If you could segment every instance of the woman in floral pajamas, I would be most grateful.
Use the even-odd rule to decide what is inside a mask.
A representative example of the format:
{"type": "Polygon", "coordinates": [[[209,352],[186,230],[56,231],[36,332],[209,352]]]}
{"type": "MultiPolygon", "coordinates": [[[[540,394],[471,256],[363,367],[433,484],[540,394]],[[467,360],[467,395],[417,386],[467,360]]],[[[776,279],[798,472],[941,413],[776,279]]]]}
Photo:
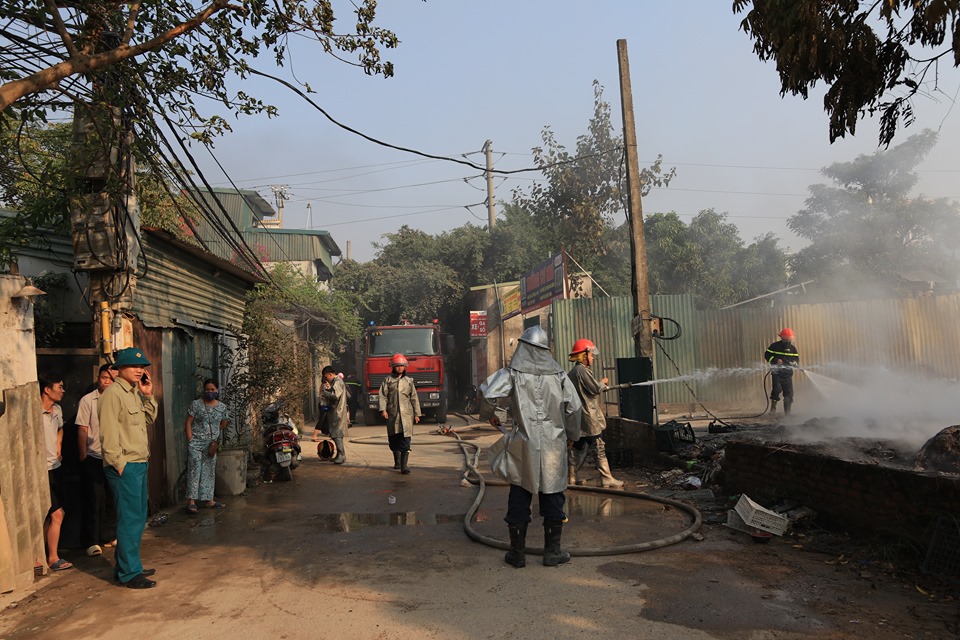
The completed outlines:
{"type": "Polygon", "coordinates": [[[187,498],[186,512],[193,514],[198,512],[196,501],[201,500],[207,508],[223,509],[226,505],[214,499],[216,457],[221,431],[226,429],[229,419],[228,407],[219,400],[219,387],[213,379],[206,379],[204,383],[204,390],[201,398],[193,401],[189,407],[185,427],[188,444],[188,464],[186,494],[187,498]]]}

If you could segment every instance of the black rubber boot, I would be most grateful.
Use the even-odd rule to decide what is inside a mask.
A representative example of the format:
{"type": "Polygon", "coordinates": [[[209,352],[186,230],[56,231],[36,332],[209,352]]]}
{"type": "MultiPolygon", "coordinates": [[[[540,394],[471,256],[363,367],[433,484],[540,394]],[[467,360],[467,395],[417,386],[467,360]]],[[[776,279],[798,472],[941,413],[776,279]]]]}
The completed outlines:
{"type": "Polygon", "coordinates": [[[345,452],[343,445],[343,438],[333,438],[334,441],[337,447],[337,454],[332,461],[335,464],[341,464],[345,463],[346,459],[345,452]]]}
{"type": "Polygon", "coordinates": [[[392,468],[399,470],[401,467],[401,453],[398,451],[394,451],[393,453],[394,463],[394,467],[392,468]]]}
{"type": "Polygon", "coordinates": [[[783,406],[785,415],[790,415],[792,407],[792,400],[790,400],[784,399],[784,404],[783,406]]]}
{"type": "Polygon", "coordinates": [[[408,464],[409,452],[401,452],[400,457],[400,474],[409,474],[410,470],[407,465],[408,464]]]}
{"type": "Polygon", "coordinates": [[[772,414],[776,413],[777,406],[779,401],[775,399],[771,399],[769,412],[772,414]]]}
{"type": "Polygon", "coordinates": [[[504,559],[509,564],[517,568],[524,568],[526,563],[525,556],[525,541],[527,530],[527,524],[508,524],[511,548],[505,555],[504,559]]]}
{"type": "Polygon", "coordinates": [[[569,562],[571,558],[569,553],[561,550],[561,546],[562,524],[544,525],[544,543],[543,566],[554,566],[569,562]]]}

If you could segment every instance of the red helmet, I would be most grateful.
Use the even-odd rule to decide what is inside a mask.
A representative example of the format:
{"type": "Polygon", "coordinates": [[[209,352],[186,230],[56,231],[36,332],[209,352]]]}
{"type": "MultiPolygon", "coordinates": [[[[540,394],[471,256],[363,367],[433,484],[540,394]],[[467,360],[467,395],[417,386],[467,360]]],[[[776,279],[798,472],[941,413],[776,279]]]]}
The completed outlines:
{"type": "Polygon", "coordinates": [[[396,353],[398,354],[393,355],[390,361],[391,367],[402,366],[407,366],[408,364],[407,360],[403,354],[396,353]]]}
{"type": "Polygon", "coordinates": [[[795,332],[790,328],[785,328],[778,334],[782,339],[793,340],[795,337],[795,332]]]}
{"type": "Polygon", "coordinates": [[[594,343],[588,339],[581,338],[581,339],[576,340],[571,349],[570,355],[573,355],[584,352],[589,351],[596,356],[599,352],[594,343]]]}

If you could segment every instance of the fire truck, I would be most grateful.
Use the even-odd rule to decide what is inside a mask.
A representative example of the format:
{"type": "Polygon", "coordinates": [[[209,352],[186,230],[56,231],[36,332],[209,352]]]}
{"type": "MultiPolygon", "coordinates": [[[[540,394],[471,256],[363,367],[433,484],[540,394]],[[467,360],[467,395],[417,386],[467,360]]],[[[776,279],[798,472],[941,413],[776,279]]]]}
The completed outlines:
{"type": "Polygon", "coordinates": [[[407,376],[412,378],[416,386],[420,405],[425,417],[433,417],[438,424],[446,421],[448,402],[448,382],[443,355],[452,351],[452,336],[441,332],[438,319],[430,324],[418,325],[405,321],[398,325],[370,325],[365,332],[363,350],[363,379],[365,398],[361,398],[364,414],[365,424],[372,425],[382,420],[379,410],[379,389],[384,379],[391,374],[390,358],[400,352],[408,361],[407,376]]]}

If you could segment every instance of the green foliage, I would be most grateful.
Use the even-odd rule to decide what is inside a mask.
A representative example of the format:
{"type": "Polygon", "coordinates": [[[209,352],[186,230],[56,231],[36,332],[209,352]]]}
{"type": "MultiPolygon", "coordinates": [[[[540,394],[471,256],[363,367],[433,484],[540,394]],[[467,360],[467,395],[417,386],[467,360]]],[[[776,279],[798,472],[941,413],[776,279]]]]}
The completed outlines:
{"type": "MultiPolygon", "coordinates": [[[[372,75],[393,76],[393,64],[381,59],[381,51],[398,46],[396,34],[375,24],[377,0],[345,4],[335,13],[332,0],[151,0],[140,2],[46,2],[39,0],[6,0],[0,4],[0,135],[4,143],[0,153],[0,200],[21,211],[17,217],[3,221],[0,231],[0,261],[8,257],[10,247],[32,241],[35,229],[61,229],[67,212],[65,191],[74,184],[62,174],[65,140],[58,140],[60,153],[53,153],[41,143],[15,134],[21,130],[38,131],[56,114],[72,117],[75,111],[101,112],[110,105],[120,109],[118,117],[101,119],[98,146],[106,150],[134,130],[133,152],[159,183],[142,187],[140,198],[157,217],[150,223],[169,230],[180,225],[181,216],[192,217],[184,199],[173,195],[180,189],[167,190],[165,183],[184,184],[183,176],[169,174],[157,158],[169,155],[166,129],[180,129],[173,134],[211,145],[217,136],[231,131],[229,115],[278,115],[278,109],[254,95],[230,88],[231,81],[248,79],[256,70],[257,57],[266,56],[281,67],[293,62],[288,39],[313,40],[319,49],[372,75]],[[32,191],[24,189],[24,167],[29,167],[39,186],[32,191]],[[49,160],[58,166],[48,169],[44,164],[49,160]]],[[[107,190],[115,197],[125,185],[116,176],[107,190]]]]}
{"type": "Polygon", "coordinates": [[[312,366],[318,354],[327,355],[360,336],[361,330],[351,297],[337,291],[325,291],[289,263],[277,263],[270,274],[276,285],[259,285],[248,294],[240,344],[231,354],[231,366],[237,372],[225,387],[230,389],[230,406],[237,406],[242,415],[257,416],[265,405],[278,398],[285,402],[286,410],[302,425],[302,408],[311,386],[307,383],[318,375],[312,366]]]}
{"type": "MultiPolygon", "coordinates": [[[[726,221],[726,215],[709,209],[700,212],[689,224],[685,224],[676,213],[658,213],[646,216],[644,228],[647,253],[649,290],[653,294],[692,294],[700,306],[714,309],[781,288],[786,282],[786,257],[773,233],[762,236],[746,246],[736,226],[726,221]]],[[[625,224],[607,234],[608,254],[592,275],[612,295],[631,295],[631,279],[629,226],[625,224]]]]}
{"type": "Polygon", "coordinates": [[[33,285],[45,292],[47,295],[35,297],[34,306],[34,318],[35,340],[37,347],[56,347],[58,338],[62,335],[65,326],[62,309],[57,309],[57,301],[62,302],[63,295],[68,291],[67,273],[59,273],[45,272],[33,279],[33,285]]]}
{"type": "Polygon", "coordinates": [[[909,138],[898,146],[827,167],[821,172],[834,183],[812,185],[804,208],[787,221],[791,230],[811,242],[791,259],[794,281],[816,280],[842,298],[876,292],[876,286],[887,293],[895,293],[899,273],[914,270],[927,271],[947,279],[956,278],[958,266],[955,250],[960,242],[960,207],[952,200],[911,197],[910,192],[919,178],[914,170],[936,144],[937,134],[925,131],[909,138]]]}
{"type": "MultiPolygon", "coordinates": [[[[22,121],[13,129],[8,120],[0,120],[0,194],[3,205],[13,210],[13,216],[0,218],[0,264],[7,264],[17,248],[31,244],[44,246],[49,233],[69,234],[70,226],[70,186],[76,181],[66,160],[71,157],[71,124],[57,123],[39,126],[22,121]]],[[[142,226],[162,229],[189,241],[186,221],[197,222],[200,214],[191,200],[177,191],[164,168],[149,158],[141,159],[135,182],[142,226]]]]}
{"type": "Polygon", "coordinates": [[[808,96],[809,89],[822,80],[829,87],[824,98],[824,107],[829,116],[830,142],[855,132],[858,119],[866,114],[881,113],[880,143],[885,146],[890,144],[899,126],[909,126],[914,120],[912,100],[915,95],[935,92],[937,85],[938,65],[941,58],[960,65],[960,38],[956,27],[960,16],[960,3],[937,0],[887,0],[880,2],[801,0],[734,0],[734,13],[746,13],[740,28],[754,40],[754,51],[762,61],[774,60],[781,80],[781,94],[808,96]],[[923,59],[914,56],[919,50],[923,50],[923,59]]]}
{"type": "MultiPolygon", "coordinates": [[[[555,247],[564,246],[582,262],[604,253],[603,232],[611,222],[614,213],[625,209],[626,195],[625,175],[622,169],[623,139],[613,133],[610,104],[603,100],[603,87],[594,80],[594,113],[588,125],[588,131],[577,138],[575,151],[572,155],[556,138],[549,126],[542,130],[543,146],[532,149],[535,163],[542,168],[546,181],[534,184],[529,191],[515,190],[513,196],[515,205],[529,212],[555,247]]],[[[675,169],[664,173],[659,158],[651,167],[643,170],[641,178],[642,191],[645,195],[653,186],[667,186],[675,174],[675,169]]]]}
{"type": "Polygon", "coordinates": [[[51,231],[65,233],[68,228],[68,195],[64,186],[67,182],[65,160],[70,137],[70,125],[54,124],[46,126],[33,126],[28,122],[0,118],[0,203],[16,212],[13,216],[0,218],[0,264],[5,266],[10,262],[14,248],[34,244],[44,245],[46,235],[51,231]]]}

